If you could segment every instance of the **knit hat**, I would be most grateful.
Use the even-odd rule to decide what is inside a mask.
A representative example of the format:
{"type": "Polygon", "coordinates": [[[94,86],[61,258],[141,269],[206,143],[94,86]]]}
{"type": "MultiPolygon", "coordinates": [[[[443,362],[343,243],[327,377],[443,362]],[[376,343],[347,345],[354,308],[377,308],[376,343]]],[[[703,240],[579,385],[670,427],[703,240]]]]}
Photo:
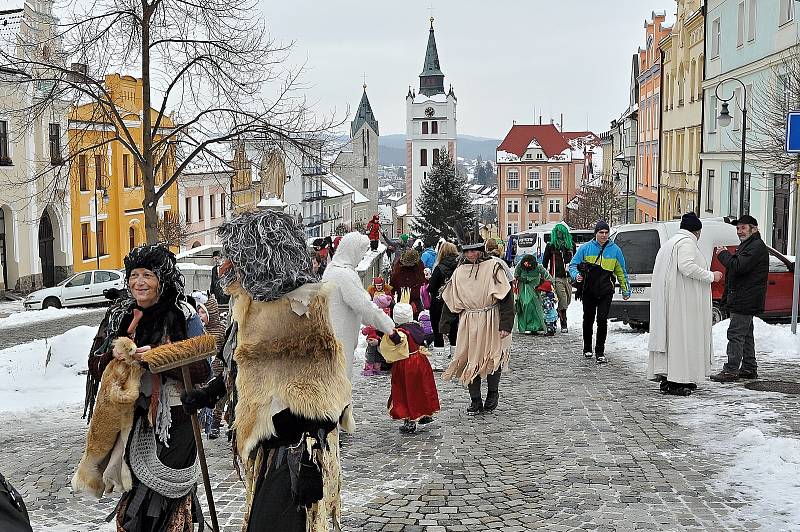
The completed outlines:
{"type": "Polygon", "coordinates": [[[596,235],[599,231],[603,230],[610,231],[610,227],[608,223],[607,222],[603,220],[599,220],[596,224],[594,228],[594,234],[596,235]]]}
{"type": "Polygon", "coordinates": [[[410,300],[410,292],[408,289],[404,289],[399,302],[394,305],[393,314],[393,319],[396,325],[402,325],[413,321],[413,308],[409,302],[410,300]]]}
{"type": "Polygon", "coordinates": [[[685,214],[681,218],[680,229],[686,230],[692,232],[700,231],[702,228],[702,222],[694,212],[690,212],[685,214]]]}
{"type": "Polygon", "coordinates": [[[400,259],[400,265],[408,267],[414,266],[419,263],[420,259],[420,255],[415,249],[410,249],[403,252],[400,259]]]}
{"type": "Polygon", "coordinates": [[[399,239],[405,244],[408,240],[410,237],[410,235],[406,233],[404,233],[400,235],[399,239]]]}

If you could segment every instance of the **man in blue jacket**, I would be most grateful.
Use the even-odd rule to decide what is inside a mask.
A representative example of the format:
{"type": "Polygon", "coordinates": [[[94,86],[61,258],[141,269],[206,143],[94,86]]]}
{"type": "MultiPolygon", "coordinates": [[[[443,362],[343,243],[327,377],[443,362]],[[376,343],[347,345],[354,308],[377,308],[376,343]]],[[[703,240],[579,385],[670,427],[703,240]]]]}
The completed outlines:
{"type": "Polygon", "coordinates": [[[592,346],[593,327],[596,318],[597,324],[597,334],[594,355],[598,364],[607,363],[604,352],[607,333],[607,322],[614,291],[613,275],[619,281],[624,300],[630,298],[630,288],[623,253],[617,245],[609,240],[610,226],[601,219],[594,228],[595,238],[579,248],[569,265],[569,273],[572,280],[583,284],[579,291],[583,304],[583,323],[584,357],[589,358],[593,357],[592,346]]]}

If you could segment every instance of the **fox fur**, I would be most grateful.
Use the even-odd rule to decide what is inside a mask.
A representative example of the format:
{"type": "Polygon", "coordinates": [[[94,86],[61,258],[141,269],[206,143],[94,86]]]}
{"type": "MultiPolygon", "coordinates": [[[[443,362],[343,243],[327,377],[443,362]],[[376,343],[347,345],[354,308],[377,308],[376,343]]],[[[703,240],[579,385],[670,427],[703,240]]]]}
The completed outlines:
{"type": "Polygon", "coordinates": [[[74,492],[84,492],[99,498],[105,493],[109,493],[116,489],[127,491],[133,486],[131,473],[124,459],[124,450],[133,424],[133,404],[139,396],[140,382],[145,368],[133,357],[137,347],[132,340],[126,337],[121,337],[115,340],[113,348],[115,354],[123,355],[123,359],[114,358],[108,365],[103,373],[89,429],[84,453],[70,484],[74,492]]]}

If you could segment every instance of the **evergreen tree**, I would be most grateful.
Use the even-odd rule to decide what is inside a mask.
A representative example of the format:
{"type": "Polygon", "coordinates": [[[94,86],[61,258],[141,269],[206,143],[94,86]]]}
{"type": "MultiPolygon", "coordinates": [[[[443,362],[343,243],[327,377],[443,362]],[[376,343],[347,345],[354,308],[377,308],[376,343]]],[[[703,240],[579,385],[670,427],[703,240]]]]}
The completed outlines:
{"type": "Polygon", "coordinates": [[[442,147],[438,161],[434,161],[431,171],[422,185],[420,198],[416,201],[419,213],[412,223],[412,230],[423,238],[426,245],[433,245],[440,237],[451,238],[456,238],[455,228],[457,224],[461,224],[463,228],[471,228],[475,221],[475,213],[471,203],[471,199],[465,180],[457,177],[454,164],[449,153],[442,147]]]}
{"type": "Polygon", "coordinates": [[[485,166],[484,175],[485,173],[485,183],[483,184],[490,185],[497,185],[496,178],[496,173],[494,167],[490,161],[486,161],[485,166]]]}
{"type": "Polygon", "coordinates": [[[486,185],[486,178],[485,169],[482,163],[479,162],[475,169],[475,182],[482,185],[486,185]]]}

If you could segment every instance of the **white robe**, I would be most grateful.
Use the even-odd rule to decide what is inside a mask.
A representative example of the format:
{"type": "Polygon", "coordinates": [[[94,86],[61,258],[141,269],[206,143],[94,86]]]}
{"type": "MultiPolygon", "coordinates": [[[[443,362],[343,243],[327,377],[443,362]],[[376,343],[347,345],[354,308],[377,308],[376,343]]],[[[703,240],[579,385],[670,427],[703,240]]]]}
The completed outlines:
{"type": "Polygon", "coordinates": [[[361,324],[370,325],[385,333],[390,333],[394,327],[393,321],[385,312],[375,305],[363,285],[355,269],[369,249],[369,238],[359,233],[349,233],[342,238],[333,259],[326,268],[323,277],[324,281],[333,283],[336,287],[332,292],[329,299],[331,322],[335,336],[342,345],[347,364],[347,376],[352,381],[352,365],[360,331],[361,324]]]}
{"type": "Polygon", "coordinates": [[[712,306],[711,285],[714,275],[709,269],[709,263],[698,247],[696,237],[690,231],[680,231],[663,245],[657,255],[653,272],[651,292],[648,378],[652,380],[658,375],[665,375],[668,381],[678,383],[699,383],[710,374],[711,358],[713,353],[711,329],[712,323],[712,306]]]}

